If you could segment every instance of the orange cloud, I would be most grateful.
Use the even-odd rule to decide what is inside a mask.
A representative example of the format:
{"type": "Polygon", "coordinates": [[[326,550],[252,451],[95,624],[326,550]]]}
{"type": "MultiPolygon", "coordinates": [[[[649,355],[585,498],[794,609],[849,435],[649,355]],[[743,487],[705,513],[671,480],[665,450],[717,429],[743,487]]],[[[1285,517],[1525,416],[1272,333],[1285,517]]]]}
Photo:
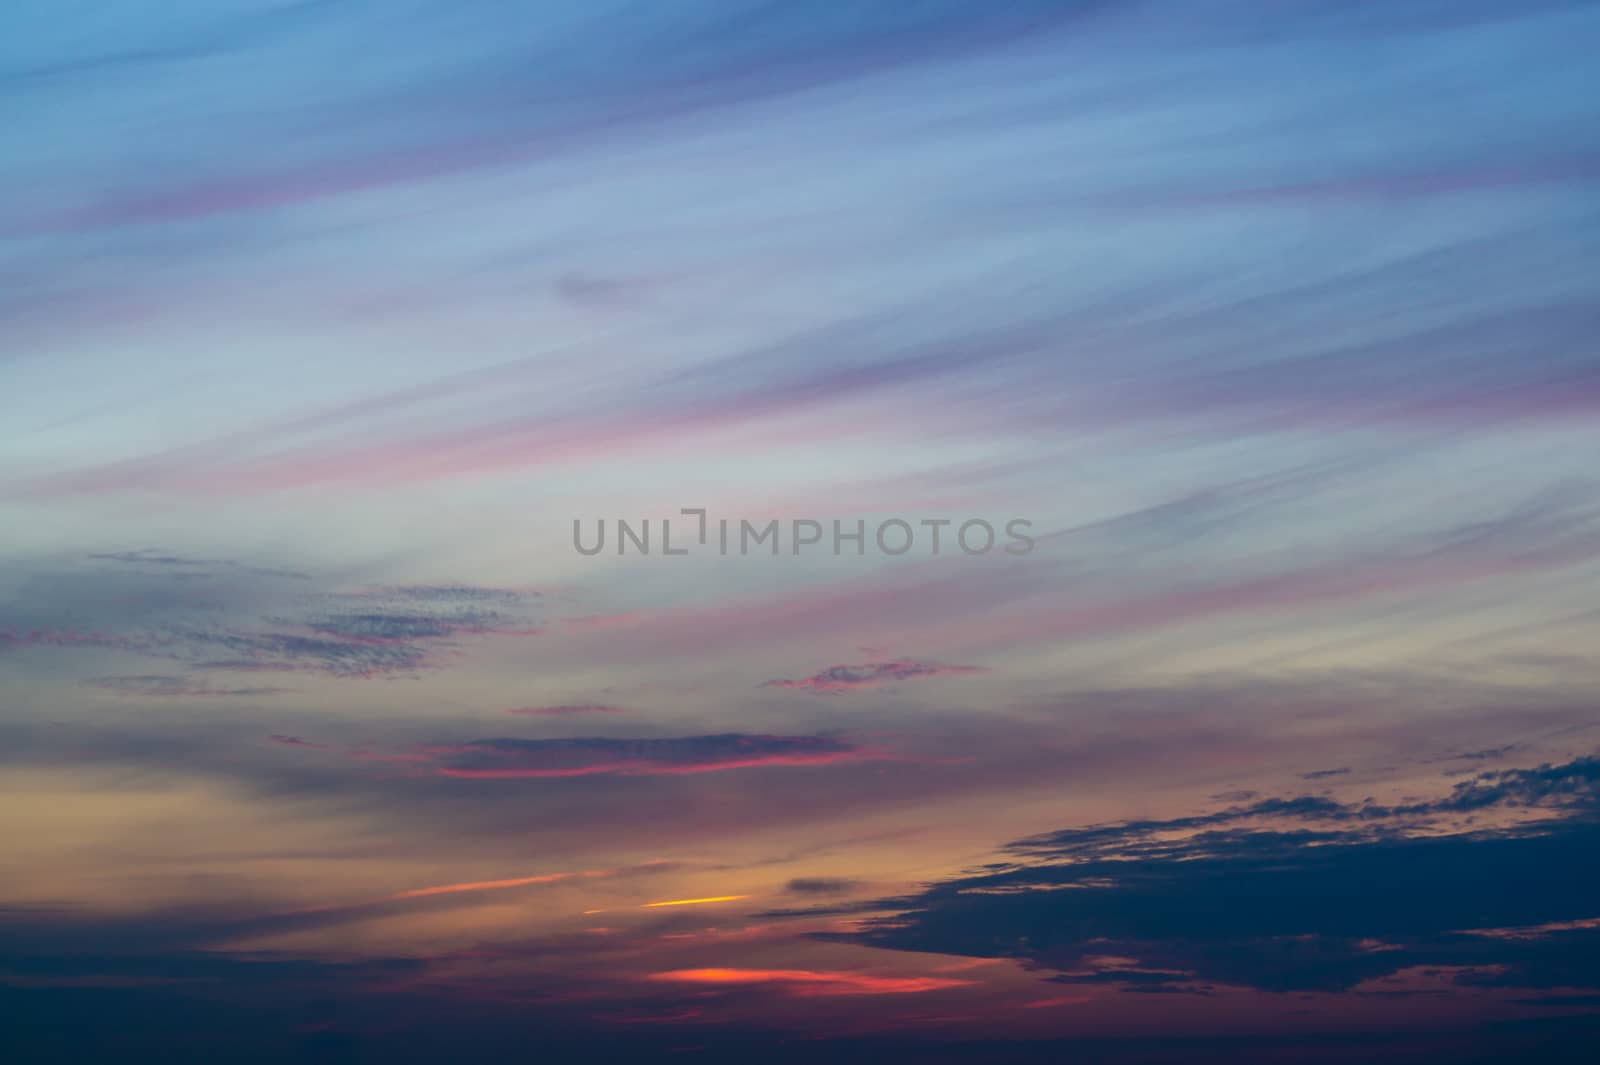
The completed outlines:
{"type": "Polygon", "coordinates": [[[668,971],[652,974],[649,979],[677,983],[730,986],[764,984],[777,984],[787,993],[802,997],[922,993],[971,985],[972,981],[935,977],[889,977],[850,972],[774,969],[703,968],[668,971]]]}

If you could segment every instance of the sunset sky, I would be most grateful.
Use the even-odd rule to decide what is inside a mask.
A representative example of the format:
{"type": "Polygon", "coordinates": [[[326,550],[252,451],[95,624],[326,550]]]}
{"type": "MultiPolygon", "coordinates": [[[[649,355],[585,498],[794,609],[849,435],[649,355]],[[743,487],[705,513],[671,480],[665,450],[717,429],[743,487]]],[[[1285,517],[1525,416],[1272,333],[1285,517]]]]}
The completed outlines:
{"type": "Polygon", "coordinates": [[[1600,657],[1600,5],[1572,0],[1105,0],[509,3],[484,0],[11,0],[0,23],[0,1057],[9,1062],[1292,1062],[1579,1061],[1600,1037],[1600,657]],[[619,538],[618,519],[654,535],[648,553],[619,538]],[[776,521],[776,547],[739,542],[776,521]]]}

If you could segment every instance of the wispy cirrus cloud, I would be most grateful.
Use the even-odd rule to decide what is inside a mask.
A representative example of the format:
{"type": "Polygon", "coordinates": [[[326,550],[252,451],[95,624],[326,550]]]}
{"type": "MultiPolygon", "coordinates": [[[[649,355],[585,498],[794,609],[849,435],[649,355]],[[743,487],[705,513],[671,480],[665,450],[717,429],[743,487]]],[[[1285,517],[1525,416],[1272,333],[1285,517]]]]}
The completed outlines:
{"type": "Polygon", "coordinates": [[[1567,748],[1592,722],[1595,430],[1595,5],[1584,0],[1387,0],[1383,4],[1027,0],[1021,4],[777,5],[767,0],[601,5],[278,3],[253,13],[178,0],[148,6],[24,4],[0,57],[0,83],[22,94],[0,179],[1,527],[26,561],[0,561],[0,762],[42,795],[0,885],[0,948],[25,1060],[168,1059],[174,1031],[194,1057],[312,1058],[518,1060],[536,1027],[546,1056],[741,1061],[1187,1059],[1548,1060],[1551,1032],[1593,1053],[1593,776],[1567,748]],[[565,522],[707,504],[772,514],[1025,513],[1045,535],[1027,560],[731,559],[717,568],[571,555],[565,522]],[[706,858],[646,895],[574,872],[668,851],[706,858]],[[1403,966],[1429,966],[1447,995],[1398,1003],[1379,994],[1403,966]],[[743,893],[803,904],[747,942],[743,893]],[[289,679],[308,690],[292,707],[210,698],[289,679]],[[834,1013],[877,1031],[867,1044],[832,1042],[834,1013]],[[975,835],[994,831],[996,864],[970,871],[975,835]],[[238,561],[271,550],[295,586],[238,561]],[[1553,765],[1481,775],[1522,750],[1553,765]],[[629,916],[580,931],[591,905],[629,916]],[[942,975],[996,985],[940,993],[942,975]],[[1040,823],[1051,800],[1083,822],[1040,823]],[[823,927],[856,939],[785,941],[823,927]]]}
{"type": "Polygon", "coordinates": [[[580,873],[562,872],[492,880],[448,883],[405,890],[359,902],[328,904],[288,911],[286,916],[341,911],[359,911],[379,908],[388,904],[447,896],[505,891],[511,889],[553,884],[583,877],[599,877],[611,875],[608,871],[590,871],[580,873]]]}
{"type": "Polygon", "coordinates": [[[809,677],[798,679],[777,679],[765,682],[764,687],[790,688],[810,691],[820,694],[832,694],[881,686],[889,683],[927,677],[974,675],[988,672],[984,667],[921,662],[908,659],[897,659],[856,665],[837,665],[828,667],[809,677]]]}
{"type": "Polygon", "coordinates": [[[164,634],[156,645],[170,654],[205,655],[198,668],[221,670],[314,672],[341,678],[371,678],[410,673],[439,666],[439,651],[419,642],[377,641],[368,639],[285,632],[186,628],[164,634]]]}
{"type": "Polygon", "coordinates": [[[331,749],[331,745],[311,741],[298,736],[283,734],[272,734],[267,737],[269,742],[285,746],[324,750],[331,749]]]}
{"type": "Polygon", "coordinates": [[[504,606],[524,606],[543,597],[545,592],[530,588],[506,588],[456,584],[437,584],[433,585],[395,585],[356,589],[332,593],[331,598],[361,600],[386,600],[455,605],[484,604],[498,604],[504,606]]]}
{"type": "Polygon", "coordinates": [[[863,886],[861,881],[847,878],[827,877],[802,877],[789,880],[785,887],[787,892],[804,895],[829,895],[842,894],[863,886]]]}
{"type": "MultiPolygon", "coordinates": [[[[454,743],[428,743],[400,749],[383,750],[364,746],[344,751],[347,756],[360,761],[404,767],[411,774],[473,780],[559,779],[604,776],[677,776],[774,767],[819,767],[877,761],[903,761],[907,757],[830,735],[782,735],[729,733],[712,735],[647,738],[592,737],[535,739],[501,737],[454,743]]],[[[334,745],[292,737],[271,737],[281,744],[327,750],[334,745]]]]}
{"type": "Polygon", "coordinates": [[[603,775],[683,775],[768,767],[824,766],[894,758],[887,752],[866,748],[840,738],[828,736],[794,736],[728,733],[715,735],[647,739],[585,738],[563,739],[485,739],[457,745],[422,749],[426,770],[442,776],[481,780],[558,778],[603,775]]]}
{"type": "Polygon", "coordinates": [[[372,612],[340,614],[306,621],[305,626],[316,632],[355,641],[394,642],[421,639],[440,639],[457,635],[535,635],[538,628],[523,627],[504,614],[485,611],[458,611],[450,614],[419,614],[372,612]]]}
{"type": "MultiPolygon", "coordinates": [[[[298,432],[234,434],[206,445],[178,448],[36,480],[27,491],[41,498],[122,491],[134,487],[180,495],[235,496],[347,483],[388,484],[424,482],[612,460],[748,428],[776,417],[815,414],[851,400],[895,395],[896,388],[924,387],[949,377],[977,372],[984,363],[1043,348],[1054,321],[990,328],[971,338],[930,340],[912,354],[899,354],[869,364],[840,363],[794,369],[790,351],[835,339],[841,328],[824,328],[810,344],[790,342],[737,355],[687,375],[667,374],[652,388],[624,388],[581,411],[552,410],[535,415],[514,411],[465,423],[425,419],[401,438],[370,433],[331,446],[313,426],[293,426],[298,432]]],[[[871,327],[850,322],[846,337],[871,327]]],[[[819,439],[829,431],[816,427],[810,433],[819,439]]]]}
{"type": "Polygon", "coordinates": [[[607,704],[586,704],[563,704],[530,706],[510,708],[504,712],[512,715],[561,717],[594,714],[608,714],[625,713],[625,708],[607,704]]]}
{"type": "Polygon", "coordinates": [[[174,554],[157,548],[145,548],[136,550],[94,553],[87,556],[90,560],[115,562],[137,567],[176,570],[214,571],[231,569],[246,574],[296,580],[310,580],[310,575],[299,571],[247,565],[232,559],[193,557],[174,554]]]}
{"type": "Polygon", "coordinates": [[[73,629],[55,629],[34,628],[25,630],[12,629],[0,630],[0,646],[34,646],[76,648],[94,648],[124,650],[139,650],[150,645],[135,638],[102,632],[73,629]]]}
{"type": "Polygon", "coordinates": [[[183,676],[167,675],[122,675],[90,678],[83,683],[125,695],[161,698],[196,697],[241,697],[277,695],[293,689],[273,686],[239,687],[219,687],[183,676]]]}
{"type": "MultiPolygon", "coordinates": [[[[671,18],[637,10],[640,34],[606,35],[604,49],[583,26],[554,26],[536,39],[501,40],[488,48],[481,22],[456,46],[438,46],[430,106],[416,113],[400,144],[383,135],[381,122],[312,155],[234,163],[199,177],[177,180],[146,173],[24,225],[30,231],[80,231],[140,225],[189,223],[217,216],[304,208],[328,199],[535,163],[555,152],[582,152],[628,136],[649,138],[654,127],[835,84],[886,69],[915,68],[1077,22],[1078,7],[1028,2],[1002,15],[979,19],[956,9],[891,9],[853,20],[820,20],[800,32],[783,14],[748,8],[744,32],[733,36],[712,10],[686,9],[671,18]],[[546,105],[534,111],[507,104],[509,99],[540,98],[546,105]],[[669,62],[656,41],[671,41],[669,62]],[[551,94],[551,76],[565,88],[559,95],[551,94]]],[[[89,61],[78,55],[11,75],[22,80],[113,73],[121,67],[226,54],[235,35],[208,28],[183,35],[184,44],[126,48],[89,61]]],[[[359,11],[331,17],[334,30],[403,49],[416,46],[415,29],[359,11]]],[[[380,78],[379,98],[387,109],[404,108],[416,85],[380,78]]],[[[303,106],[286,108],[280,133],[306,133],[314,115],[303,106]]],[[[184,117],[214,137],[235,140],[202,111],[184,117]]],[[[315,23],[330,16],[312,9],[292,16],[315,23]]],[[[340,98],[344,108],[366,99],[369,89],[340,98]]],[[[249,141],[236,142],[242,156],[253,154],[249,141]]],[[[289,16],[274,15],[271,24],[289,23],[289,16]]]]}
{"type": "MultiPolygon", "coordinates": [[[[454,585],[408,585],[308,593],[300,588],[300,572],[221,559],[139,551],[91,554],[91,561],[118,563],[113,573],[98,568],[66,567],[47,584],[72,591],[71,600],[20,603],[22,609],[49,614],[104,616],[98,627],[42,626],[0,629],[0,648],[51,647],[84,651],[116,651],[178,663],[192,672],[304,673],[351,679],[410,675],[439,668],[459,656],[466,640],[536,636],[542,629],[532,616],[542,594],[534,590],[454,585]]],[[[199,678],[162,682],[122,673],[102,686],[153,695],[232,694],[199,678]]],[[[236,693],[269,694],[266,688],[251,688],[236,693]]]]}

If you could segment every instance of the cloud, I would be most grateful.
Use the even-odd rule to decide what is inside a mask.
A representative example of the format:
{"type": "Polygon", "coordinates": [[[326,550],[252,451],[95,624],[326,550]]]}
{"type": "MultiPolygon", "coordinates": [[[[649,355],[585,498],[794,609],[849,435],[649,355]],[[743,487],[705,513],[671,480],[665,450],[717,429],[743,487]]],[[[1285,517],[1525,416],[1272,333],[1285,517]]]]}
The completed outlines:
{"type": "MultiPolygon", "coordinates": [[[[925,352],[862,364],[810,366],[796,373],[793,359],[775,359],[765,350],[737,359],[771,375],[741,384],[727,382],[728,374],[698,370],[688,377],[702,391],[685,395],[682,375],[671,374],[648,389],[630,390],[589,410],[483,417],[467,425],[429,422],[403,437],[359,440],[331,447],[323,438],[291,448],[288,435],[253,434],[242,440],[218,440],[210,446],[165,452],[38,479],[29,491],[40,498],[150,489],[177,495],[235,496],[345,483],[412,483],[614,459],[756,425],[776,417],[812,413],[845,401],[890,393],[898,386],[926,386],[952,374],[973,369],[983,358],[972,353],[995,346],[1039,345],[1044,325],[1025,335],[994,340],[987,335],[932,345],[925,352]]],[[[808,347],[817,347],[835,330],[824,330],[808,347]]]]}
{"type": "Polygon", "coordinates": [[[539,630],[518,625],[504,614],[488,611],[457,611],[450,614],[415,614],[374,612],[341,614],[306,622],[307,627],[319,633],[360,641],[380,641],[395,642],[419,639],[441,639],[460,634],[479,635],[490,634],[531,635],[539,630]]]}
{"type": "Polygon", "coordinates": [[[241,573],[303,581],[311,579],[309,574],[291,570],[250,566],[231,559],[189,557],[166,553],[154,548],[98,553],[90,553],[87,558],[97,561],[110,561],[141,567],[167,568],[179,570],[235,570],[241,573]]]}
{"type": "Polygon", "coordinates": [[[285,734],[272,734],[267,737],[268,741],[281,745],[325,750],[331,749],[330,745],[310,741],[301,737],[285,734]]]}
{"type": "Polygon", "coordinates": [[[485,739],[453,746],[426,748],[420,753],[430,760],[428,768],[437,775],[473,779],[557,778],[606,774],[627,775],[679,775],[773,766],[819,766],[893,757],[830,736],[790,736],[731,733],[714,735],[653,739],[582,738],[533,740],[510,738],[485,739]]]}
{"type": "Polygon", "coordinates": [[[1056,973],[1055,981],[1171,993],[1222,985],[1277,991],[1350,991],[1417,966],[1452,967],[1456,985],[1600,988],[1600,975],[1581,958],[1600,946],[1594,901],[1600,889],[1600,759],[1588,757],[1561,764],[1480,774],[1437,799],[1395,806],[1351,805],[1309,796],[1267,800],[1206,815],[1066,829],[1008,844],[1005,860],[979,873],[933,885],[911,898],[880,902],[892,915],[870,919],[862,932],[825,936],[876,947],[1019,959],[1056,973]],[[1457,815],[1497,813],[1493,827],[1459,823],[1457,815]]]}
{"type": "Polygon", "coordinates": [[[713,986],[775,985],[785,993],[799,997],[899,994],[913,994],[969,986],[973,982],[947,977],[890,977],[851,972],[834,972],[793,969],[704,968],[668,971],[651,974],[651,979],[666,982],[713,986]]]}
{"type": "Polygon", "coordinates": [[[37,629],[22,630],[0,630],[0,646],[38,646],[92,648],[127,650],[136,650],[141,647],[134,639],[106,633],[71,629],[63,630],[37,629]]]}
{"type": "Polygon", "coordinates": [[[482,604],[495,603],[507,606],[523,605],[543,597],[544,593],[534,589],[502,588],[454,584],[438,585],[393,585],[335,593],[334,598],[355,599],[386,599],[434,604],[482,604]]]}
{"type": "Polygon", "coordinates": [[[1201,582],[1182,574],[1147,589],[1109,586],[1099,596],[1011,612],[986,625],[953,624],[946,636],[923,632],[924,639],[976,648],[1011,647],[1021,643],[1100,638],[1131,631],[1150,630],[1246,612],[1294,611],[1303,615],[1308,607],[1359,603],[1405,594],[1436,593],[1478,582],[1527,576],[1591,563],[1600,551],[1600,508],[1591,487],[1584,486],[1525,499],[1492,519],[1467,523],[1359,555],[1332,560],[1316,559],[1266,572],[1238,572],[1201,582]]]}
{"type": "Polygon", "coordinates": [[[1211,813],[1170,819],[1131,821],[1038,835],[1007,845],[1007,851],[1036,856],[1130,853],[1136,846],[1144,853],[1158,853],[1172,845],[1163,838],[1174,831],[1193,831],[1248,821],[1275,819],[1304,822],[1380,824],[1405,820],[1415,822],[1483,811],[1493,807],[1517,809],[1544,808],[1559,811],[1600,810],[1600,757],[1590,756],[1559,765],[1485,772],[1454,785],[1448,794],[1438,799],[1391,805],[1373,803],[1349,804],[1322,797],[1269,798],[1211,813]]]}
{"type": "MultiPolygon", "coordinates": [[[[2,525],[23,552],[70,552],[88,572],[74,585],[31,560],[3,565],[6,685],[0,759],[71,794],[60,815],[121,822],[124,794],[188,783],[239,804],[163,800],[163,811],[204,815],[207,832],[115,831],[107,849],[44,831],[17,888],[105,902],[143,943],[280,889],[316,902],[396,891],[397,919],[303,949],[372,952],[477,933],[475,920],[417,921],[432,904],[494,902],[512,920],[561,920],[498,879],[610,861],[567,856],[677,851],[793,872],[869,871],[869,884],[797,876],[781,901],[822,907],[930,869],[971,889],[894,902],[910,940],[1014,955],[1106,999],[1222,986],[1343,988],[1367,966],[1437,962],[1458,980],[1559,978],[1555,944],[1593,965],[1595,951],[1562,882],[1594,888],[1583,853],[1564,866],[1590,802],[1581,771],[1475,778],[1459,793],[1353,799],[1393,761],[1524,740],[1544,758],[1552,719],[1593,721],[1592,677],[1507,661],[1502,650],[1590,648],[1593,618],[1556,629],[1549,618],[1584,609],[1598,540],[1560,514],[1470,526],[1527,486],[1593,483],[1594,411],[1595,94],[1585,90],[1597,14],[1580,0],[1401,0],[1380,4],[1149,3],[544,5],[552,17],[493,4],[188,3],[145,6],[24,4],[0,77],[23,96],[1,198],[0,313],[14,335],[2,525]],[[564,550],[560,517],[691,502],[871,506],[948,494],[1076,524],[1023,562],[830,560],[710,568],[581,563],[564,550]],[[534,593],[440,582],[289,595],[226,560],[250,543],[284,545],[283,565],[325,565],[316,586],[496,573],[534,581],[580,572],[601,594],[535,645],[534,593]],[[286,681],[312,688],[296,708],[199,706],[177,695],[286,681]],[[832,701],[922,760],[904,767],[826,730],[832,701]],[[1462,919],[1505,921],[1535,957],[1429,925],[1436,901],[1462,919]],[[642,689],[684,724],[642,729],[596,703],[642,689]],[[962,875],[975,824],[1016,842],[995,868],[962,875]],[[931,660],[992,666],[982,684],[909,684],[931,660]],[[1375,667],[1419,670],[1402,692],[1318,681],[1375,667]],[[1218,695],[1209,679],[1242,668],[1306,682],[1218,695]],[[96,676],[176,705],[116,706],[78,682],[96,676]],[[473,676],[378,686],[322,681],[414,676],[478,657],[473,676]],[[475,772],[585,778],[525,786],[449,778],[475,772]],[[655,739],[451,740],[612,731],[655,739]],[[393,751],[394,765],[347,760],[358,743],[393,751]],[[1103,691],[1129,677],[1161,677],[1164,691],[1103,691]]],[[[428,967],[425,994],[389,985],[418,967],[369,972],[327,1034],[373,1041],[300,1047],[272,1029],[322,1022],[323,985],[291,967],[226,967],[181,936],[117,978],[201,978],[219,1002],[5,991],[24,1040],[103,1032],[101,1044],[16,1060],[127,1060],[209,1058],[517,1061],[535,1029],[546,1057],[652,1060],[711,1041],[706,1060],[1060,1060],[1064,1045],[969,1048],[930,1039],[837,1051],[811,1001],[785,1007],[808,1038],[719,1043],[730,1019],[642,1048],[615,1021],[573,1040],[536,995],[590,991],[617,962],[545,944],[548,981],[428,967]]],[[[1427,1014],[1286,1016],[1299,1004],[1253,994],[1194,1014],[1121,1000],[1083,1025],[1141,1035],[1137,1059],[1379,1058],[1371,1043],[1434,1026],[1504,1028],[1467,1000],[1427,1014]]],[[[734,966],[777,993],[886,958],[807,941],[762,954],[637,960],[649,972],[734,966]]],[[[732,1001],[712,984],[637,981],[599,1008],[641,1017],[634,994],[732,1001]]],[[[39,939],[115,940],[116,923],[73,912],[39,923],[39,939]]],[[[647,897],[759,889],[698,874],[647,897]]],[[[693,908],[632,912],[640,925],[740,917],[693,908]]],[[[1469,1054],[1541,1061],[1472,1039],[1469,1054]]],[[[1091,1061],[1116,1055],[1093,1040],[1065,1047],[1091,1061]]]]}
{"type": "Polygon", "coordinates": [[[124,675],[100,677],[86,679],[83,683],[126,695],[169,698],[183,697],[264,696],[278,694],[293,690],[284,687],[266,686],[227,688],[216,687],[180,676],[164,675],[124,675]]]}
{"type": "Polygon", "coordinates": [[[1472,761],[1492,761],[1499,760],[1516,751],[1521,749],[1523,745],[1513,743],[1490,748],[1462,753],[1454,756],[1454,759],[1472,761]]]}
{"type": "Polygon", "coordinates": [[[216,560],[192,558],[161,554],[153,548],[141,550],[91,554],[87,557],[96,560],[115,561],[132,564],[192,567],[215,564],[216,560]]]}
{"type": "MultiPolygon", "coordinates": [[[[443,666],[468,638],[527,637],[541,631],[530,615],[541,595],[537,591],[454,585],[407,585],[310,594],[276,579],[304,575],[222,559],[190,558],[144,550],[90,556],[118,564],[110,570],[70,568],[34,578],[50,595],[22,606],[49,619],[86,614],[105,618],[94,629],[45,624],[0,630],[0,647],[47,647],[125,652],[180,664],[192,671],[300,672],[350,679],[409,675],[443,666]]],[[[266,689],[227,689],[192,680],[112,679],[101,684],[133,695],[269,694],[266,689]]]]}
{"type": "Polygon", "coordinates": [[[558,705],[532,706],[506,709],[506,714],[537,716],[572,716],[590,714],[609,714],[625,712],[624,708],[601,704],[562,704],[558,705]]]}
{"type": "Polygon", "coordinates": [[[202,649],[235,657],[200,662],[200,669],[289,670],[316,672],[340,678],[371,678],[397,674],[408,674],[439,665],[434,653],[420,644],[277,632],[254,632],[238,630],[185,628],[176,630],[163,642],[163,646],[180,648],[183,654],[202,649]]]}
{"type": "Polygon", "coordinates": [[[806,690],[820,694],[836,694],[847,691],[880,686],[886,683],[937,676],[982,674],[988,672],[984,667],[926,663],[903,659],[857,665],[838,665],[829,667],[809,677],[797,680],[779,679],[767,681],[763,686],[806,690]]]}
{"type": "Polygon", "coordinates": [[[788,881],[785,890],[791,893],[806,895],[822,895],[843,894],[861,886],[861,881],[845,878],[833,878],[812,877],[808,878],[795,878],[788,881]]]}
{"type": "Polygon", "coordinates": [[[305,908],[288,912],[285,916],[331,912],[364,910],[383,906],[390,903],[443,896],[500,891],[517,888],[558,883],[580,877],[607,876],[607,871],[578,873],[557,873],[484,881],[457,882],[406,890],[357,903],[341,903],[305,908]]]}
{"type": "MultiPolygon", "coordinates": [[[[215,216],[260,215],[395,186],[415,186],[483,172],[534,164],[552,155],[596,150],[611,140],[649,140],[655,127],[885,72],[976,52],[1002,42],[1077,21],[1080,5],[1028,3],[981,19],[959,9],[888,8],[855,18],[794,25],[785,12],[748,8],[736,34],[711,11],[690,7],[667,19],[647,10],[629,14],[631,33],[608,30],[604,21],[545,22],[537,35],[488,29],[481,21],[460,39],[478,49],[463,56],[459,44],[440,49],[435,63],[400,68],[412,81],[355,86],[330,83],[312,100],[342,109],[370,111],[376,87],[390,119],[420,92],[430,106],[412,109],[405,139],[377,138],[385,113],[308,159],[301,152],[263,158],[258,147],[191,113],[189,133],[236,145],[240,157],[187,177],[119,171],[120,184],[32,223],[31,231],[92,230],[138,225],[194,223],[215,216]],[[531,111],[514,101],[542,99],[546,106],[531,111]]],[[[256,34],[210,27],[87,58],[73,54],[11,74],[24,79],[115,73],[118,68],[225,55],[256,34]]],[[[355,10],[334,17],[313,42],[334,31],[404,54],[421,46],[416,29],[355,10]]],[[[272,129],[314,144],[315,112],[290,97],[272,129]]],[[[304,4],[315,19],[336,5],[304,4]]],[[[277,25],[279,16],[255,20],[262,27],[277,25]]]]}

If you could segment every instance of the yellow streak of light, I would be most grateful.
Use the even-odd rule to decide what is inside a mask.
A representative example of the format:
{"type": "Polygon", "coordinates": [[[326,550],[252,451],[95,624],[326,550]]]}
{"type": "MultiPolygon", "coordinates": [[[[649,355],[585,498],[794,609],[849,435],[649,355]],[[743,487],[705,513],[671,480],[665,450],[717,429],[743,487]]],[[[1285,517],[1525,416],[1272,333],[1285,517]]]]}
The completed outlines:
{"type": "Polygon", "coordinates": [[[658,901],[645,904],[640,908],[652,908],[716,903],[740,900],[751,897],[747,895],[729,895],[723,896],[688,899],[658,901]]]}

